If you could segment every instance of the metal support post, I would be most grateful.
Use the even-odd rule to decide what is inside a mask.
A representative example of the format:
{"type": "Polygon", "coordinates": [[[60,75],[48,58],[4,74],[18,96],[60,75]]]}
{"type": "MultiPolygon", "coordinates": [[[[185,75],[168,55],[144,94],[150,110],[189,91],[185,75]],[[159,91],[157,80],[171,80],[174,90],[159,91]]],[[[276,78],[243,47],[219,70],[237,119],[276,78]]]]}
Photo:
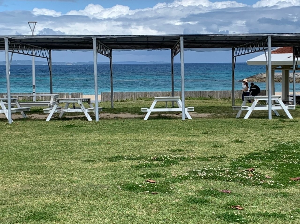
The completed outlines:
{"type": "Polygon", "coordinates": [[[184,71],[184,40],[182,35],[180,38],[180,51],[181,67],[181,88],[182,100],[181,98],[182,102],[182,120],[185,120],[185,85],[184,80],[185,82],[184,71]]]}
{"type": "Polygon", "coordinates": [[[94,75],[95,91],[95,115],[96,121],[99,121],[99,112],[98,103],[99,105],[98,100],[98,85],[97,68],[97,38],[95,37],[93,37],[93,49],[94,65],[94,75]]]}
{"type": "MultiPolygon", "coordinates": [[[[174,97],[174,51],[175,50],[171,49],[171,96],[174,97]]],[[[172,100],[172,107],[174,107],[174,103],[172,100]]]]}
{"type": "Polygon", "coordinates": [[[111,108],[114,108],[114,93],[113,86],[114,88],[113,83],[113,72],[112,68],[113,70],[112,63],[112,50],[110,50],[110,58],[109,56],[110,62],[110,74],[111,90],[111,108]]]}
{"type": "Polygon", "coordinates": [[[8,106],[8,119],[10,125],[12,123],[11,110],[11,99],[10,82],[10,70],[9,53],[9,47],[8,38],[4,38],[5,44],[5,52],[6,68],[6,74],[7,86],[7,90],[8,106]]]}
{"type": "Polygon", "coordinates": [[[232,48],[232,106],[235,106],[235,63],[236,57],[234,56],[235,48],[232,48]]]}
{"type": "Polygon", "coordinates": [[[175,90],[174,85],[174,58],[173,53],[174,55],[173,51],[175,50],[171,49],[171,86],[172,96],[174,96],[174,88],[175,90]]]}
{"type": "Polygon", "coordinates": [[[272,117],[272,103],[271,99],[272,93],[272,82],[271,78],[272,74],[271,75],[272,71],[271,56],[271,36],[268,36],[268,116],[271,121],[272,117]]]}
{"type": "Polygon", "coordinates": [[[295,82],[296,84],[295,75],[296,66],[295,59],[295,55],[293,52],[293,105],[296,105],[296,89],[295,82]]]}
{"type": "Polygon", "coordinates": [[[49,76],[50,82],[50,94],[54,93],[53,92],[53,83],[52,68],[52,59],[51,50],[49,50],[49,54],[48,63],[50,78],[49,76]]]}
{"type": "MultiPolygon", "coordinates": [[[[35,66],[35,56],[32,56],[32,89],[33,97],[33,101],[36,101],[36,83],[35,66]]],[[[37,22],[28,22],[28,24],[31,30],[32,34],[33,37],[34,33],[35,27],[37,22]]],[[[35,50],[33,50],[33,54],[35,54],[35,50]]]]}

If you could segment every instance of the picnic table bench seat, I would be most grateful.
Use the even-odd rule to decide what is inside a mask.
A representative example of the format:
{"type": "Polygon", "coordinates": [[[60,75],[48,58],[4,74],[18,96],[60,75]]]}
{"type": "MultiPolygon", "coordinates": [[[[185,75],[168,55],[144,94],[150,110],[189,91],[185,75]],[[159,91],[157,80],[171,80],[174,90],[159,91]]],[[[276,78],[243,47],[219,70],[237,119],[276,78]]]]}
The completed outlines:
{"type": "MultiPolygon", "coordinates": [[[[246,111],[250,110],[251,106],[232,106],[233,110],[239,110],[246,111]]],[[[253,110],[268,110],[268,105],[256,105],[254,109],[253,107],[253,110]]],[[[272,110],[276,109],[279,110],[277,109],[282,109],[282,106],[279,104],[275,104],[273,105],[272,106],[272,110]]],[[[286,105],[287,109],[295,109],[295,105],[286,105]]]]}
{"type": "MultiPolygon", "coordinates": [[[[182,110],[182,108],[155,108],[150,110],[153,112],[181,112],[182,110]]],[[[189,112],[194,111],[194,107],[188,107],[185,109],[189,112]]],[[[151,109],[149,108],[141,108],[141,112],[147,112],[151,109]]]]}
{"type": "MultiPolygon", "coordinates": [[[[64,108],[58,107],[56,108],[54,113],[60,113],[61,111],[68,112],[82,112],[82,109],[80,107],[70,108],[64,108]]],[[[48,108],[43,109],[43,112],[46,113],[50,113],[53,108],[50,107],[48,108]]],[[[86,108],[86,111],[89,112],[95,112],[95,108],[93,107],[89,107],[91,108],[86,108]]],[[[98,107],[98,111],[102,111],[102,107],[98,107]]]]}
{"type": "Polygon", "coordinates": [[[30,107],[21,107],[17,108],[11,108],[12,113],[19,112],[30,111],[30,107]]]}
{"type": "MultiPolygon", "coordinates": [[[[22,107],[16,108],[18,107],[15,107],[11,108],[11,113],[15,113],[19,112],[30,111],[30,107],[22,107]]],[[[6,113],[6,112],[8,109],[3,110],[5,109],[0,109],[0,113],[6,113]]]]}
{"type": "Polygon", "coordinates": [[[249,106],[232,106],[232,109],[235,110],[249,110],[249,106]]]}
{"type": "Polygon", "coordinates": [[[47,101],[30,101],[26,102],[19,102],[20,106],[29,107],[46,107],[53,106],[53,102],[47,101]]]}

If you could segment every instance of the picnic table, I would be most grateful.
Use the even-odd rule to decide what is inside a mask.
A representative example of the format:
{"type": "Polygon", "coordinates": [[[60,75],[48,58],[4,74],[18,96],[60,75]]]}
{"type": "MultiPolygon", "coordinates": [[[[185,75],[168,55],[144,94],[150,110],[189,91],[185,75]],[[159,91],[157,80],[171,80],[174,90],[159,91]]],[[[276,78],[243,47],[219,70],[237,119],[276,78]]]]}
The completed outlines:
{"type": "MultiPolygon", "coordinates": [[[[20,112],[22,114],[23,118],[26,118],[26,113],[25,115],[24,111],[30,111],[30,107],[22,107],[19,103],[17,98],[11,98],[11,113],[15,113],[20,112]]],[[[8,98],[0,98],[0,108],[1,106],[0,113],[6,114],[5,115],[8,120],[8,107],[7,109],[8,102],[8,98]]]]}
{"type": "MultiPolygon", "coordinates": [[[[54,105],[52,108],[48,108],[44,109],[44,113],[49,113],[48,117],[47,117],[46,121],[50,121],[50,120],[54,113],[60,113],[59,117],[61,118],[62,117],[64,113],[76,113],[80,112],[84,113],[88,121],[92,121],[92,119],[88,113],[89,112],[95,112],[95,109],[90,98],[57,98],[54,105]],[[84,103],[86,103],[90,106],[89,108],[85,108],[84,103]],[[65,105],[63,107],[59,107],[60,103],[61,104],[65,105]],[[69,107],[70,103],[73,106],[69,107]],[[79,107],[76,107],[76,105],[79,105],[79,107]]],[[[100,110],[103,108],[99,108],[100,110]]]]}
{"type": "Polygon", "coordinates": [[[244,119],[248,119],[251,114],[254,110],[268,110],[270,104],[272,111],[277,115],[275,116],[279,116],[279,114],[276,110],[283,110],[290,119],[293,119],[289,111],[289,109],[295,109],[295,105],[285,105],[279,95],[272,95],[271,97],[271,101],[269,104],[268,100],[268,96],[245,96],[242,105],[238,108],[239,110],[235,118],[239,118],[243,110],[244,111],[248,111],[245,116],[244,119]],[[246,105],[246,104],[248,100],[253,100],[253,102],[250,107],[246,105]],[[263,104],[259,104],[259,101],[264,101],[267,103],[263,104]],[[273,100],[275,103],[272,104],[273,100]]]}
{"type": "Polygon", "coordinates": [[[12,99],[13,98],[17,98],[19,102],[20,106],[25,107],[52,107],[55,103],[56,100],[59,96],[59,94],[55,94],[39,93],[34,94],[30,93],[31,94],[11,94],[12,99]],[[49,100],[36,100],[37,97],[42,98],[49,98],[49,100]],[[29,101],[28,100],[28,99],[33,99],[29,101]],[[24,100],[25,98],[25,102],[24,100]]]}
{"type": "MultiPolygon", "coordinates": [[[[150,108],[141,108],[142,113],[143,112],[147,112],[146,116],[145,116],[144,120],[147,120],[152,112],[182,112],[182,102],[179,96],[170,96],[166,97],[155,97],[153,102],[150,108]],[[166,106],[162,108],[155,108],[157,102],[166,102],[166,106]],[[168,102],[176,102],[178,107],[176,108],[172,108],[168,107],[168,102]]],[[[188,119],[192,119],[189,113],[189,111],[194,111],[194,107],[188,107],[186,108],[185,109],[185,115],[188,119]]]]}

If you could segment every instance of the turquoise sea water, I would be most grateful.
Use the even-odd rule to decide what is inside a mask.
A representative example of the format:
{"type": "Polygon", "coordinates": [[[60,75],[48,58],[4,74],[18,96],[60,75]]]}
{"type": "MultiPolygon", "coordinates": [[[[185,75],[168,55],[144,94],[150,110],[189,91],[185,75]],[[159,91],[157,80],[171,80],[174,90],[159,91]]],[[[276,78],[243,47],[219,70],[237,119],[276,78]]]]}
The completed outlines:
{"type": "MultiPolygon", "coordinates": [[[[114,92],[167,91],[171,91],[171,68],[170,64],[115,64],[113,67],[114,92]]],[[[221,90],[231,90],[231,63],[187,63],[185,66],[185,90],[190,91],[221,90]]],[[[53,92],[63,92],[67,93],[80,92],[84,94],[94,94],[94,76],[93,65],[88,64],[84,65],[53,65],[53,92]]],[[[32,90],[32,69],[31,65],[11,65],[11,92],[20,93],[30,93],[32,90]]],[[[235,90],[241,90],[241,79],[260,73],[265,73],[265,66],[249,66],[245,63],[237,63],[235,71],[235,90]]],[[[36,65],[36,92],[49,92],[49,71],[47,65],[36,65]]],[[[110,70],[108,64],[98,64],[98,92],[110,92],[110,70]]],[[[180,64],[174,64],[175,82],[175,91],[181,90],[181,85],[180,64]]],[[[6,79],[5,66],[0,66],[0,93],[4,93],[7,91],[6,86],[6,79]]],[[[276,91],[281,91],[281,84],[277,82],[275,87],[276,91]]],[[[265,83],[256,83],[263,89],[265,89],[265,83]]],[[[296,84],[296,89],[300,89],[300,85],[296,84]]],[[[292,92],[292,84],[290,87],[292,92]]]]}

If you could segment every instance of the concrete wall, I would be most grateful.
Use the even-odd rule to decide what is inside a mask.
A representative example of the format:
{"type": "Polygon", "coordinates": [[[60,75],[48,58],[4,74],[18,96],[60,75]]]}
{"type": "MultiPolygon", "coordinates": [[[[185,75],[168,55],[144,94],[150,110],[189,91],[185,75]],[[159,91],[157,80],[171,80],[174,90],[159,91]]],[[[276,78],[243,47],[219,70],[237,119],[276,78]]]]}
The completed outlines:
{"type": "MultiPolygon", "coordinates": [[[[171,92],[115,92],[114,95],[114,101],[133,100],[135,100],[141,98],[152,98],[162,96],[171,96],[171,92]]],[[[185,91],[185,97],[192,97],[199,98],[197,97],[212,98],[220,99],[223,98],[231,98],[231,91],[185,91]]],[[[102,92],[101,95],[101,101],[105,102],[111,100],[111,96],[110,92],[102,92]]],[[[237,99],[241,99],[242,95],[242,93],[239,89],[239,91],[235,91],[235,98],[237,99]]],[[[174,96],[181,96],[181,92],[177,91],[176,90],[174,96]]],[[[265,90],[261,90],[260,96],[261,95],[265,95],[265,90]]]]}
{"type": "MultiPolygon", "coordinates": [[[[171,92],[115,92],[114,95],[114,101],[135,100],[136,100],[140,98],[153,98],[159,96],[171,96],[171,92]]],[[[185,97],[189,97],[198,98],[198,97],[211,98],[221,99],[224,98],[231,98],[231,91],[185,91],[185,97]]],[[[59,94],[59,98],[79,98],[83,97],[83,93],[56,93],[59,94]]],[[[101,95],[101,101],[105,102],[110,101],[111,97],[110,96],[110,92],[102,92],[101,95]]],[[[237,99],[241,99],[242,94],[240,90],[236,91],[235,92],[235,98],[237,99]]],[[[50,97],[45,96],[43,97],[39,96],[38,95],[37,100],[45,101],[50,100],[50,97]]],[[[19,100],[32,100],[32,98],[26,97],[19,97],[19,100]]],[[[175,91],[175,96],[181,96],[181,92],[179,91],[175,91]]],[[[0,93],[0,98],[6,97],[6,93],[0,93]]],[[[262,89],[260,95],[266,95],[266,91],[262,89]]],[[[12,93],[12,95],[21,95],[25,93],[23,93],[12,93]]]]}

